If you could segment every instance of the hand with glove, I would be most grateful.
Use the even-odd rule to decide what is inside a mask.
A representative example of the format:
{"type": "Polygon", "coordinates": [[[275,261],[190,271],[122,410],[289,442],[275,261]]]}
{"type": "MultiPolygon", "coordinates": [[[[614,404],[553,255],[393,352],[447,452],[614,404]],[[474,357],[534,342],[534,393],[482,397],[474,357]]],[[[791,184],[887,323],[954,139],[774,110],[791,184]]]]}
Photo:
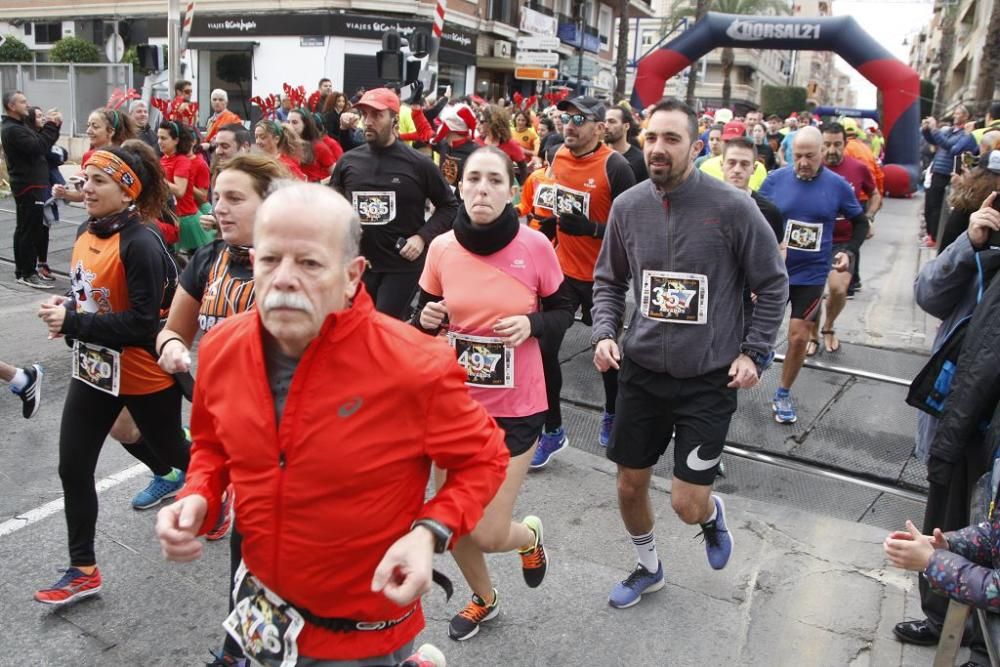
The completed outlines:
{"type": "Polygon", "coordinates": [[[582,215],[574,213],[563,213],[558,216],[558,224],[559,230],[568,235],[575,236],[581,236],[598,237],[598,225],[582,215]]]}
{"type": "Polygon", "coordinates": [[[538,230],[542,232],[545,236],[551,240],[555,238],[556,234],[557,218],[553,216],[551,217],[534,217],[534,221],[538,227],[538,230]]]}

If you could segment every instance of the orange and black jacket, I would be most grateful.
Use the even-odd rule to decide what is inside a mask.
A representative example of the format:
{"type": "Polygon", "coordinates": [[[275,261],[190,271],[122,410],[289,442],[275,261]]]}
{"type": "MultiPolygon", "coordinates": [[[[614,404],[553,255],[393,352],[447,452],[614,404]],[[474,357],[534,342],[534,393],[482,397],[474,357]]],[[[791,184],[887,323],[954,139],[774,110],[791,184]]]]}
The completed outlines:
{"type": "Polygon", "coordinates": [[[153,393],[170,387],[174,379],[157,366],[154,349],[164,303],[169,303],[171,286],[176,284],[177,270],[157,233],[142,223],[136,213],[119,231],[105,237],[96,235],[86,222],[81,226],[73,250],[70,270],[72,297],[66,304],[67,312],[61,332],[68,338],[122,352],[120,393],[124,395],[141,395],[153,393]]]}
{"type": "Polygon", "coordinates": [[[225,241],[219,239],[199,248],[181,275],[179,284],[189,295],[200,303],[198,319],[199,328],[205,333],[226,318],[253,308],[255,296],[252,268],[248,261],[238,261],[232,257],[225,241]]]}

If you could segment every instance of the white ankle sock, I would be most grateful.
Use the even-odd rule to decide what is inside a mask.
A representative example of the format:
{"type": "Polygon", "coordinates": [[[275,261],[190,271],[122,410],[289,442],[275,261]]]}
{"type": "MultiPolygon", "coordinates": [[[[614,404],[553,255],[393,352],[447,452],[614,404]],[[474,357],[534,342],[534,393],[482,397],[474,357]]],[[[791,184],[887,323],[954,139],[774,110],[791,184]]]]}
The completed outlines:
{"type": "Polygon", "coordinates": [[[656,548],[655,538],[653,531],[643,535],[634,535],[628,534],[636,550],[638,562],[651,573],[656,573],[659,567],[659,560],[656,548]]]}
{"type": "Polygon", "coordinates": [[[714,498],[710,498],[712,505],[713,509],[711,515],[702,523],[708,523],[716,519],[718,515],[718,505],[714,498]]]}
{"type": "Polygon", "coordinates": [[[30,380],[22,368],[18,368],[13,378],[10,382],[10,386],[18,392],[22,391],[30,380]]]}

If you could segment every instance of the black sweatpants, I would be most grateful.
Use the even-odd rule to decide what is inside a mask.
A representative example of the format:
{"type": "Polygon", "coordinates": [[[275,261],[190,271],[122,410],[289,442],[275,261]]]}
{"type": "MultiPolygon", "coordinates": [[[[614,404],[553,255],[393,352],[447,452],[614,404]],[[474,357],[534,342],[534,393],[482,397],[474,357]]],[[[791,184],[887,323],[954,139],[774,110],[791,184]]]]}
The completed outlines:
{"type": "Polygon", "coordinates": [[[417,290],[418,281],[422,271],[398,273],[374,272],[369,270],[362,275],[365,287],[375,304],[376,310],[401,320],[406,320],[410,315],[410,310],[413,298],[417,290]]]}
{"type": "MultiPolygon", "coordinates": [[[[560,398],[562,385],[562,375],[558,354],[567,330],[562,330],[556,335],[544,335],[539,339],[548,404],[544,429],[547,433],[562,427],[562,419],[560,398]]],[[[583,323],[589,326],[592,322],[591,317],[593,283],[564,276],[564,280],[573,303],[574,310],[581,307],[583,323]]],[[[614,414],[618,387],[618,371],[613,368],[602,374],[605,397],[605,411],[610,414],[614,414]]]]}
{"type": "Polygon", "coordinates": [[[47,230],[44,224],[43,208],[34,189],[23,194],[15,196],[16,212],[16,223],[13,241],[13,247],[15,262],[15,278],[27,278],[36,273],[36,264],[44,235],[47,251],[47,230]]]}
{"type": "MultiPolygon", "coordinates": [[[[158,459],[181,470],[187,470],[190,454],[181,423],[181,392],[176,385],[153,394],[112,396],[75,379],[70,382],[64,405],[59,440],[59,473],[64,491],[70,560],[72,566],[90,566],[96,563],[94,544],[99,501],[95,489],[95,472],[100,452],[114,422],[123,407],[127,408],[158,459]]],[[[157,467],[157,461],[141,461],[151,468],[157,467]]]]}

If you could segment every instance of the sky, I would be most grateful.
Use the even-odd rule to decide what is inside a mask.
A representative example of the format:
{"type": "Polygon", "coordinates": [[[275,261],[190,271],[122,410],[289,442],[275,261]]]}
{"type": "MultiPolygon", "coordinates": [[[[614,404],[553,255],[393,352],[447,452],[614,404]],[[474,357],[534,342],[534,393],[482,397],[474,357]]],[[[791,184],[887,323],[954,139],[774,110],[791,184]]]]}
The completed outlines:
{"type": "MultiPolygon", "coordinates": [[[[856,0],[832,0],[833,14],[837,16],[850,15],[877,41],[885,48],[904,63],[908,63],[909,53],[909,46],[903,46],[902,42],[908,38],[911,43],[921,28],[930,22],[932,14],[933,4],[932,0],[917,1],[903,0],[868,1],[856,0]]],[[[837,66],[839,70],[850,75],[853,87],[857,92],[859,109],[872,109],[876,108],[876,88],[842,59],[837,57],[837,66]]]]}

